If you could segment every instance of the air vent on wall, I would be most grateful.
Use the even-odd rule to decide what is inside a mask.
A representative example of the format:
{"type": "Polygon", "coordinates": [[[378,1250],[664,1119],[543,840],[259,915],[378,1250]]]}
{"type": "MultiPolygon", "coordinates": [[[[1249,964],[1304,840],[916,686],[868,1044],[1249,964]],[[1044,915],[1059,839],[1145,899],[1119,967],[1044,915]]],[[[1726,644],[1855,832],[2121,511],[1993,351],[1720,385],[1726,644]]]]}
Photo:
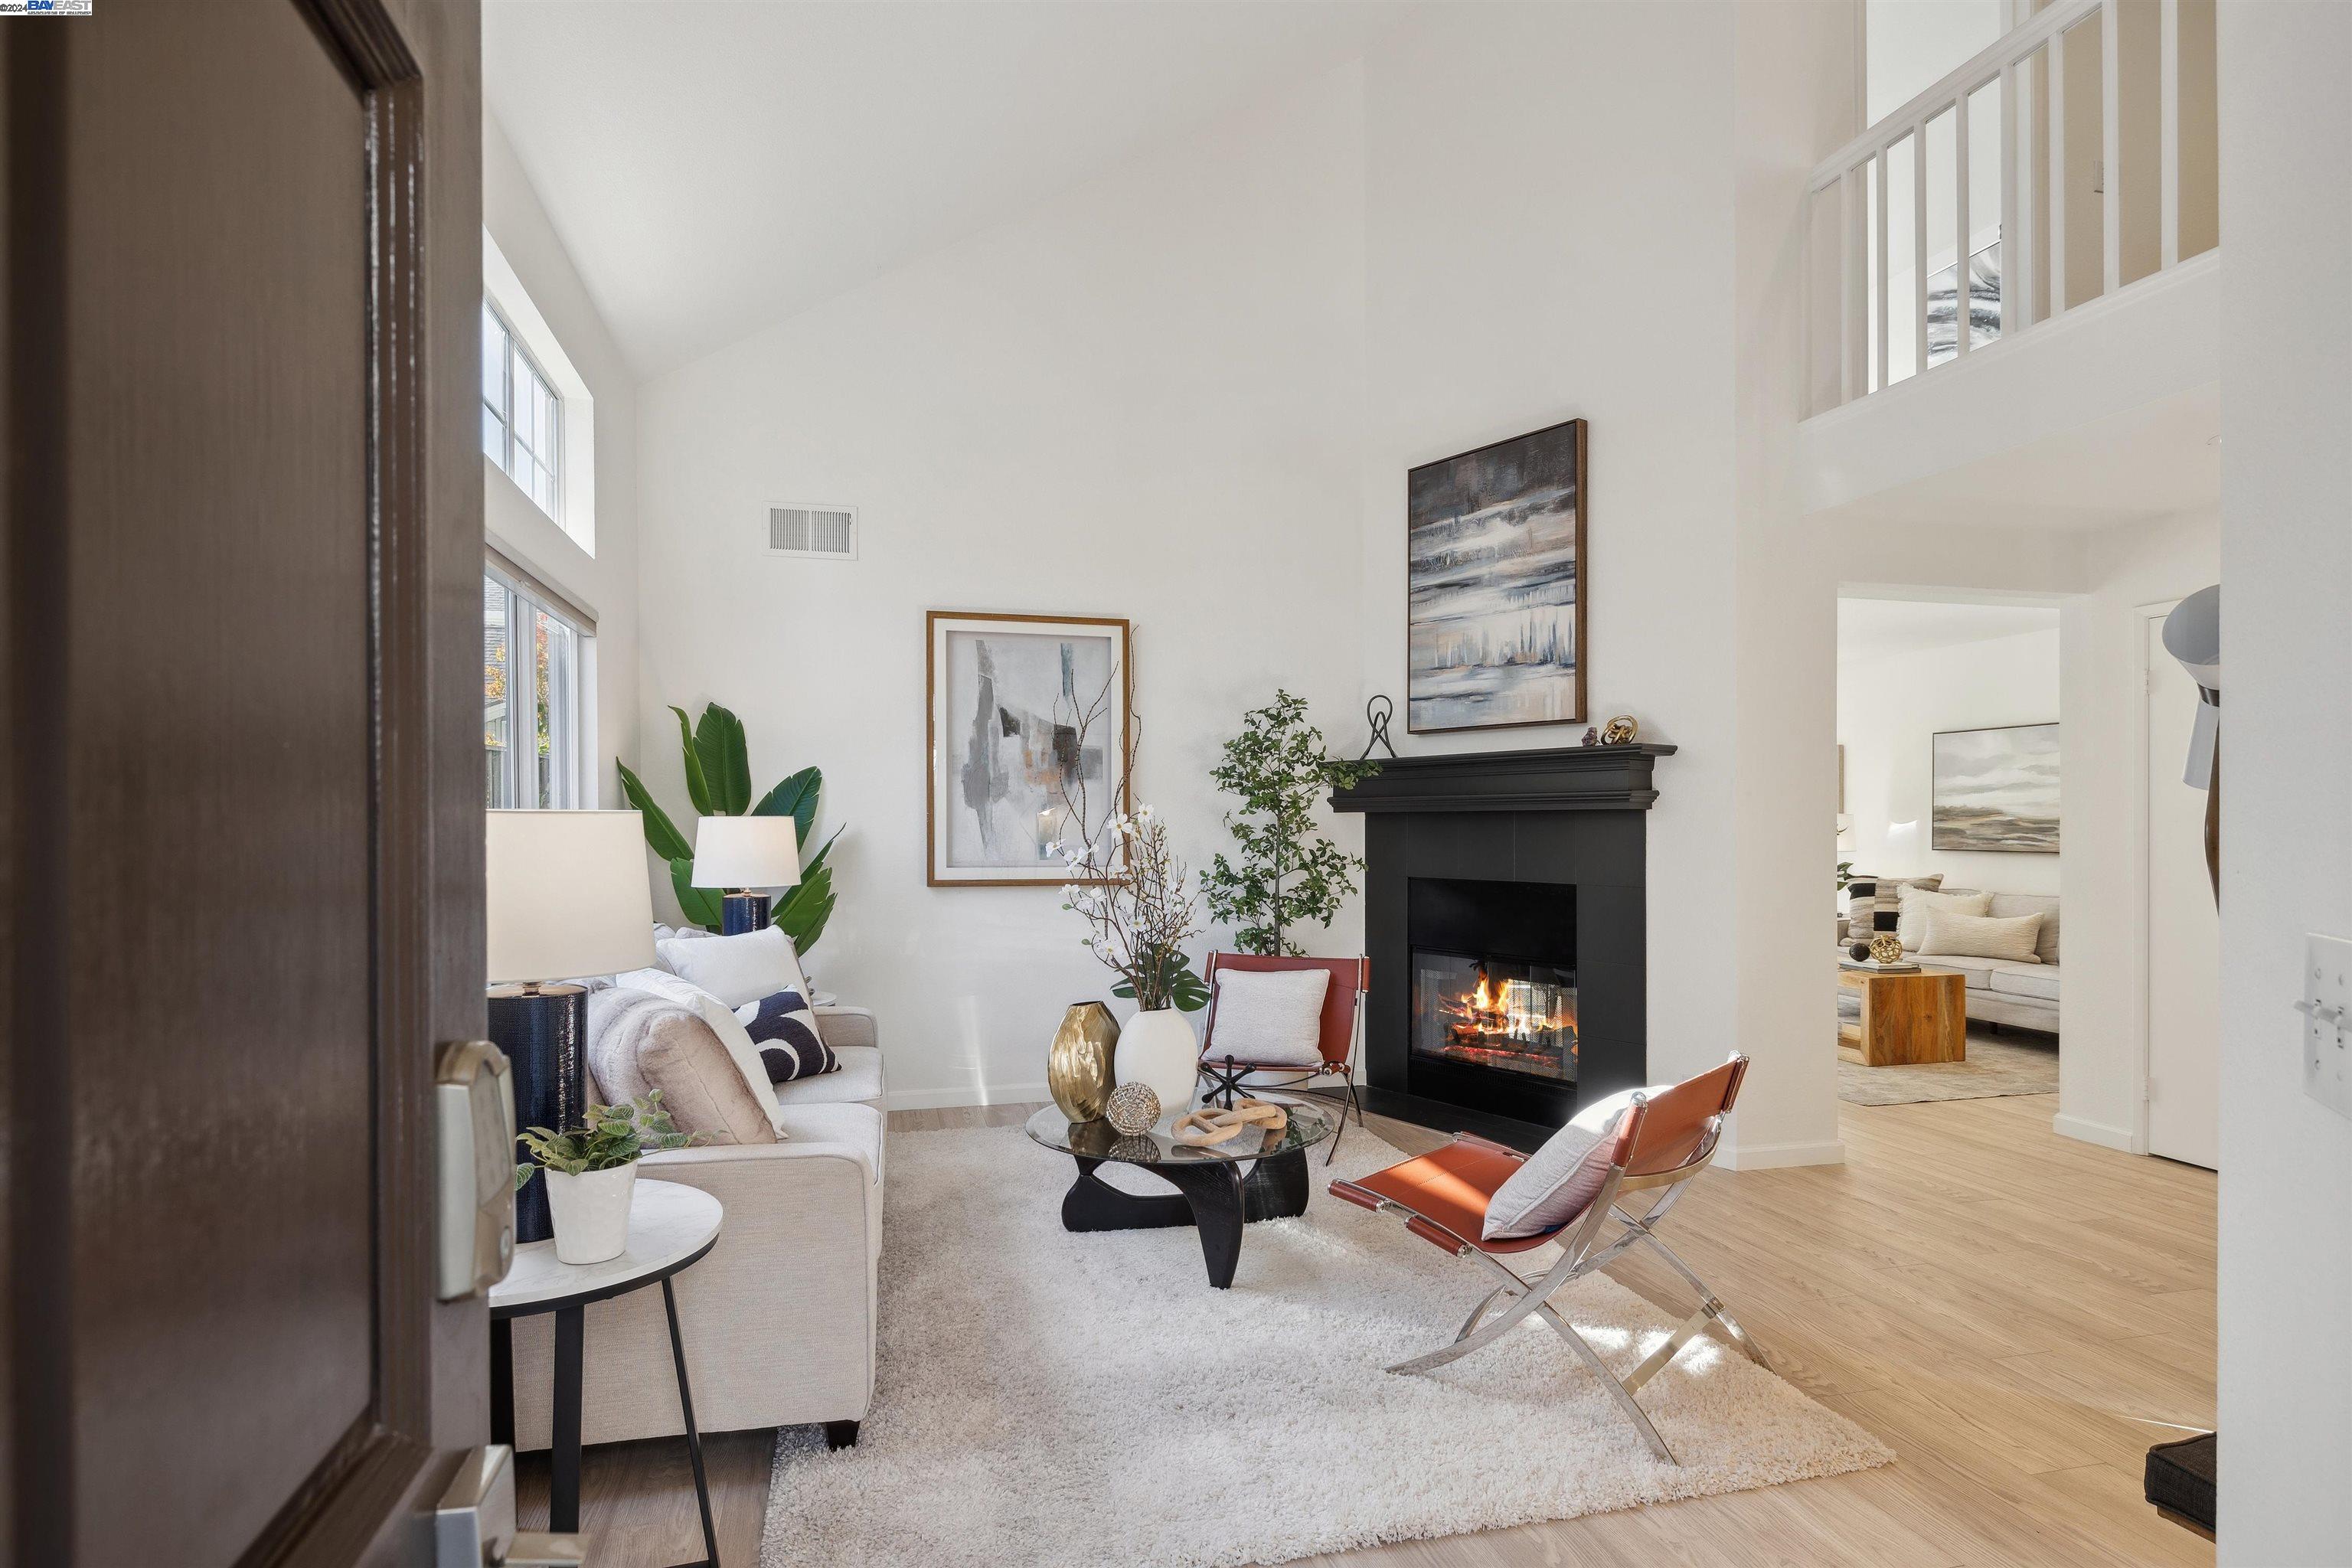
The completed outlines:
{"type": "Polygon", "coordinates": [[[768,553],[814,559],[856,560],[857,553],[857,512],[855,507],[786,505],[772,507],[768,512],[768,553]]]}

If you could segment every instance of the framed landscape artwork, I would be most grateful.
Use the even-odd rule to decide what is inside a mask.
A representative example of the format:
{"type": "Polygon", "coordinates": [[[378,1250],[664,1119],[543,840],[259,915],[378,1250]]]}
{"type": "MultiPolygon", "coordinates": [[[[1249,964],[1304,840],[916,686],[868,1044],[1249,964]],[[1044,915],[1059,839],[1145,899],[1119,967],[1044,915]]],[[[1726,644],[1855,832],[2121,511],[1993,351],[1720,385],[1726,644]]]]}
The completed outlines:
{"type": "Polygon", "coordinates": [[[1060,885],[1070,877],[1054,844],[1092,840],[1113,812],[1126,809],[1125,747],[1129,709],[1129,625],[1125,619],[932,611],[927,616],[927,881],[933,886],[1060,885]]]}
{"type": "Polygon", "coordinates": [[[1931,846],[1935,850],[1983,851],[2057,854],[2060,850],[2060,726],[2056,723],[1936,732],[1932,737],[1931,846]]]}
{"type": "Polygon", "coordinates": [[[1585,721],[1584,674],[1586,422],[1580,418],[1414,468],[1408,475],[1408,729],[1419,732],[1585,721]]]}

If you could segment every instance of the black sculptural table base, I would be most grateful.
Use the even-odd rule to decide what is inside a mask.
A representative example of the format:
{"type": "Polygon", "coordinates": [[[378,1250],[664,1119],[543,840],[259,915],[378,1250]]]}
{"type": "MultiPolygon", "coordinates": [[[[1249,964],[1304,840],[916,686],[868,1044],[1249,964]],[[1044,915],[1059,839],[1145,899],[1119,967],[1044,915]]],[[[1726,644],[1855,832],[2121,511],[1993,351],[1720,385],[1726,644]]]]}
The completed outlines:
{"type": "Polygon", "coordinates": [[[1177,1187],[1175,1194],[1137,1195],[1111,1186],[1096,1173],[1106,1160],[1074,1154],[1079,1173],[1062,1202],[1062,1222],[1067,1232],[1090,1232],[1192,1226],[1198,1232],[1210,1285],[1220,1289],[1231,1287],[1238,1259],[1244,1223],[1301,1215],[1307,1210],[1310,1182],[1303,1147],[1257,1160],[1244,1177],[1237,1162],[1221,1160],[1132,1165],[1177,1187]]]}

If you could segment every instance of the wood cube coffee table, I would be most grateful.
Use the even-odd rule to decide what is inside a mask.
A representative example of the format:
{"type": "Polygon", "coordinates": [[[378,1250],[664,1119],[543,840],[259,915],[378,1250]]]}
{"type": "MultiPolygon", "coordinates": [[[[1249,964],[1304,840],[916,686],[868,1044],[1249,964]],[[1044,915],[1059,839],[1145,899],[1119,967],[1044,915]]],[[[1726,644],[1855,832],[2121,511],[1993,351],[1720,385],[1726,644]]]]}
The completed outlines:
{"type": "Polygon", "coordinates": [[[1867,1067],[1954,1062],[1965,1060],[1965,977],[1960,972],[1926,967],[1907,972],[1885,973],[1841,966],[1838,984],[1860,994],[1859,1019],[1840,1021],[1841,1056],[1867,1067]]]}

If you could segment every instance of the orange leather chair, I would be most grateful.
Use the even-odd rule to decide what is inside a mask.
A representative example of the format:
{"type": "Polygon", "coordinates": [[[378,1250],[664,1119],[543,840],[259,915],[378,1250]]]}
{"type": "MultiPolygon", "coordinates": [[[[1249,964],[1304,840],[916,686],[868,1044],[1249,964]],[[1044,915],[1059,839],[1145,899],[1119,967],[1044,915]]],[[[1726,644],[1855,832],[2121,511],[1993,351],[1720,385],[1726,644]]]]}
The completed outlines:
{"type": "Polygon", "coordinates": [[[1426,1372],[1489,1345],[1531,1313],[1541,1317],[1601,1380],[1659,1458],[1677,1462],[1633,1395],[1712,1320],[1759,1366],[1770,1364],[1708,1286],[1654,1233],[1693,1178],[1710,1164],[1748,1062],[1737,1053],[1721,1067],[1659,1092],[1633,1094],[1608,1137],[1608,1173],[1584,1209],[1538,1235],[1487,1240],[1481,1237],[1488,1203],[1528,1156],[1500,1144],[1464,1134],[1431,1154],[1409,1160],[1357,1181],[1334,1180],[1331,1194],[1370,1210],[1402,1215],[1411,1233],[1500,1275],[1500,1282],[1472,1311],[1449,1345],[1385,1369],[1397,1373],[1426,1372]],[[1699,1297],[1699,1308],[1626,1377],[1619,1380],[1549,1300],[1557,1290],[1644,1243],[1687,1281],[1699,1297]],[[1538,1279],[1524,1278],[1502,1260],[1553,1242],[1562,1247],[1559,1260],[1538,1279]],[[1603,1236],[1606,1221],[1621,1227],[1613,1237],[1603,1236]]]}
{"type": "Polygon", "coordinates": [[[1254,1088],[1270,1088],[1345,1101],[1326,1157],[1327,1166],[1334,1156],[1346,1123],[1346,1106],[1354,1106],[1360,1128],[1364,1124],[1353,1069],[1360,1000],[1368,984],[1367,962],[1362,958],[1320,958],[1212,952],[1204,973],[1213,989],[1198,1071],[1210,1080],[1202,1103],[1219,1099],[1230,1108],[1237,1096],[1254,1088]],[[1216,978],[1221,972],[1296,972],[1318,968],[1329,973],[1319,1020],[1318,1048],[1322,1060],[1313,1067],[1253,1062],[1220,1050],[1216,1043],[1216,978]],[[1338,1078],[1340,1087],[1311,1087],[1317,1079],[1338,1078]],[[1242,1080],[1255,1075],[1257,1082],[1245,1086],[1242,1080]]]}

